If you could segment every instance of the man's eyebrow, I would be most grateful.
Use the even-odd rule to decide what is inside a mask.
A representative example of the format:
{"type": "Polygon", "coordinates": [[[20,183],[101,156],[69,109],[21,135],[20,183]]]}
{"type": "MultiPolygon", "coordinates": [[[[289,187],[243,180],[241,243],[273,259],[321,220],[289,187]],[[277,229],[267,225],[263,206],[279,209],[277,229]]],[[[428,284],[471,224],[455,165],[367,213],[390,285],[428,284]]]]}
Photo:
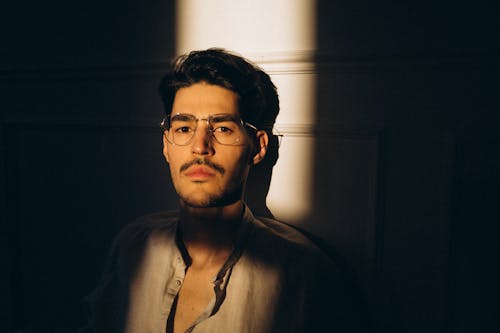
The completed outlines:
{"type": "Polygon", "coordinates": [[[212,121],[215,122],[233,121],[237,121],[237,117],[233,116],[235,115],[227,114],[216,114],[211,116],[212,121]]]}
{"type": "Polygon", "coordinates": [[[190,114],[176,114],[172,116],[171,120],[180,121],[189,121],[195,119],[195,116],[194,116],[190,114]]]}

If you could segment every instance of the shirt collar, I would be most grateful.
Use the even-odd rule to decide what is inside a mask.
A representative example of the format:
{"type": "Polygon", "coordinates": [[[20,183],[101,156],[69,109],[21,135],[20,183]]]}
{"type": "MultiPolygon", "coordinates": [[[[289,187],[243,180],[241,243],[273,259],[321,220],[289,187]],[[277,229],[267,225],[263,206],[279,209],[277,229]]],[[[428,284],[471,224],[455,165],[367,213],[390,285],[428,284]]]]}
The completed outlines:
{"type": "MultiPolygon", "coordinates": [[[[251,211],[245,203],[243,206],[243,212],[240,225],[238,229],[235,243],[232,251],[220,270],[214,278],[213,282],[215,295],[215,301],[210,316],[216,313],[223,302],[225,298],[226,290],[233,268],[240,258],[246,247],[247,242],[252,232],[255,219],[251,211]]],[[[183,242],[180,234],[179,221],[177,221],[176,240],[177,247],[186,265],[186,267],[190,265],[191,259],[183,242]]]]}

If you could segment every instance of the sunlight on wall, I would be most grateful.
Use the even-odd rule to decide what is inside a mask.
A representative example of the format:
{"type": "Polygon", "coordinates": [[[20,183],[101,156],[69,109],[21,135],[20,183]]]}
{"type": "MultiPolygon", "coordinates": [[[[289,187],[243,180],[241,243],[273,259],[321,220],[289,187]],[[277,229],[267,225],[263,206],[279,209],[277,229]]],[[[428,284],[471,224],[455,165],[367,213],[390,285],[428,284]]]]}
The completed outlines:
{"type": "Polygon", "coordinates": [[[261,0],[177,0],[177,49],[181,54],[194,48],[205,48],[219,46],[247,54],[253,53],[290,52],[309,50],[315,50],[315,1],[303,0],[275,0],[271,1],[261,0]]]}
{"type": "Polygon", "coordinates": [[[271,75],[273,81],[277,86],[280,97],[281,110],[276,123],[276,128],[283,136],[279,153],[279,159],[273,170],[273,176],[267,199],[267,206],[277,218],[293,223],[299,223],[309,216],[311,206],[313,154],[313,138],[309,133],[314,123],[315,103],[315,87],[314,66],[312,59],[315,49],[315,1],[305,0],[276,0],[272,1],[260,0],[177,0],[177,19],[177,53],[181,54],[196,49],[203,49],[211,47],[222,47],[236,52],[254,61],[271,75]]]}

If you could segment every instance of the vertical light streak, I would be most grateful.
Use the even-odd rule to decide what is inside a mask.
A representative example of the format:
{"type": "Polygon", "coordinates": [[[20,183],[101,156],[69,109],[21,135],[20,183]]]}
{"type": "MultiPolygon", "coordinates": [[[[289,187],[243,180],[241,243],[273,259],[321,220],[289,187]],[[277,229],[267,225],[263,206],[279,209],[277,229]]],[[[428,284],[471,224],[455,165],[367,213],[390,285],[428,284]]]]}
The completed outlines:
{"type": "Polygon", "coordinates": [[[283,136],[279,154],[279,159],[273,170],[273,176],[267,199],[267,205],[276,217],[292,223],[301,223],[309,216],[311,207],[312,179],[314,138],[309,130],[314,127],[315,102],[315,74],[311,56],[315,51],[316,30],[315,0],[239,0],[177,0],[177,39],[176,51],[180,54],[193,50],[214,47],[221,47],[235,51],[252,60],[265,69],[271,76],[279,91],[281,110],[275,126],[283,136]]]}

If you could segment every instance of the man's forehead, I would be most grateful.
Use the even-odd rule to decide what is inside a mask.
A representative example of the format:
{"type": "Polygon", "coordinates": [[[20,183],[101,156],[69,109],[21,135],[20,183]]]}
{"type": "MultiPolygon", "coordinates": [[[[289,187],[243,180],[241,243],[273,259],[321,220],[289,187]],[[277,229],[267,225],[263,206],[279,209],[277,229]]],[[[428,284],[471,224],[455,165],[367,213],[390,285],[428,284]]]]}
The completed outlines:
{"type": "Polygon", "coordinates": [[[179,89],[175,96],[171,114],[186,113],[202,117],[220,113],[238,115],[238,95],[232,91],[223,87],[202,82],[179,89]]]}
{"type": "Polygon", "coordinates": [[[201,118],[189,113],[173,113],[171,116],[172,121],[190,121],[202,119],[208,119],[213,122],[221,122],[234,121],[238,121],[238,117],[232,114],[226,113],[222,113],[212,114],[210,115],[206,118],[201,118]]]}

